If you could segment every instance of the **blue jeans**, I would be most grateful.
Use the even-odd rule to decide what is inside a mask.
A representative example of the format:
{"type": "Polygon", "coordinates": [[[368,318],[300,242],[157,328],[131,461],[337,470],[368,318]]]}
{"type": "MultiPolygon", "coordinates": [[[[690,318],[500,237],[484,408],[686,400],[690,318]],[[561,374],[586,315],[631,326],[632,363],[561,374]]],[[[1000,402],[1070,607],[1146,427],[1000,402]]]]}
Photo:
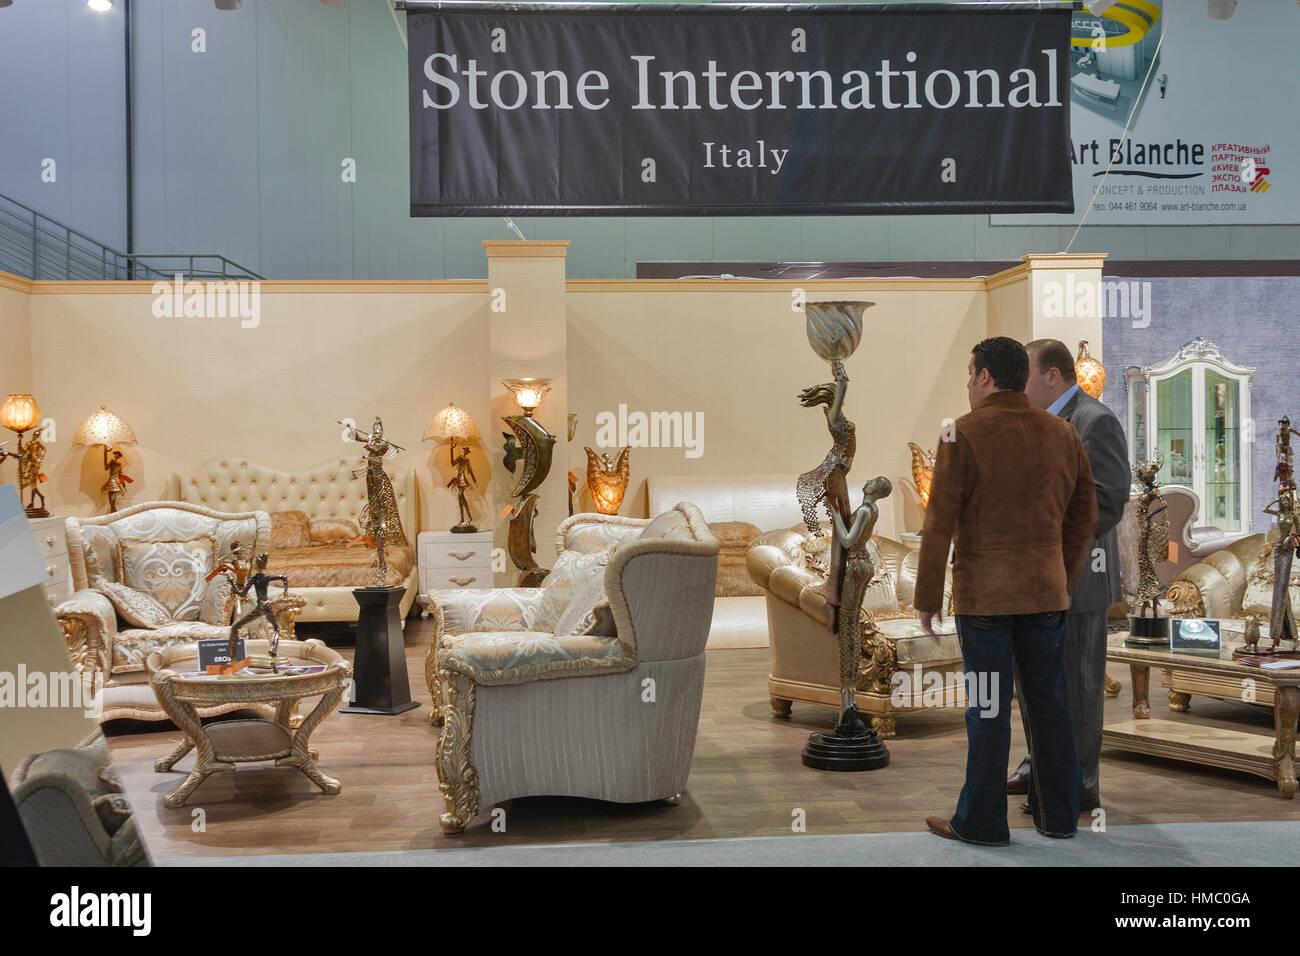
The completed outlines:
{"type": "Polygon", "coordinates": [[[966,778],[951,825],[954,834],[969,842],[990,845],[1009,844],[1006,783],[1010,743],[1010,704],[1013,698],[1013,672],[1020,683],[1022,705],[1026,711],[1032,767],[1028,797],[1036,829],[1049,836],[1071,836],[1076,832],[1081,799],[1081,776],[1069,706],[1065,666],[1066,616],[1065,611],[1032,614],[993,616],[956,615],[969,691],[978,688],[981,697],[991,696],[996,686],[995,712],[987,699],[971,700],[965,715],[968,738],[966,778]]]}

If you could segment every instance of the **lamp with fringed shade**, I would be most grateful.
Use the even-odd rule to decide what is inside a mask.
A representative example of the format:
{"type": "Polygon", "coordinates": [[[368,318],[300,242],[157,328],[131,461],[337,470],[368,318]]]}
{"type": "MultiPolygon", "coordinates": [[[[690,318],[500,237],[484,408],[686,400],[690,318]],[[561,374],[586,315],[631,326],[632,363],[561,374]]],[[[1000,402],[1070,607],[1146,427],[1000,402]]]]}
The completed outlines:
{"type": "Polygon", "coordinates": [[[471,465],[468,446],[469,439],[477,439],[481,437],[475,422],[463,409],[456,408],[452,402],[447,407],[438,412],[426,431],[424,440],[448,441],[450,445],[450,462],[457,470],[456,476],[447,483],[447,487],[456,487],[460,521],[450,529],[456,533],[474,533],[478,530],[471,521],[471,510],[465,493],[477,483],[471,465]],[[459,457],[455,449],[457,439],[466,444],[459,457]]]}
{"type": "Polygon", "coordinates": [[[102,490],[107,493],[110,513],[116,513],[119,498],[126,494],[126,485],[132,483],[132,479],[122,473],[122,451],[113,451],[113,445],[137,445],[137,439],[131,427],[117,415],[102,405],[80,425],[73,438],[73,446],[93,447],[98,445],[103,447],[104,467],[109,476],[102,490]]]}

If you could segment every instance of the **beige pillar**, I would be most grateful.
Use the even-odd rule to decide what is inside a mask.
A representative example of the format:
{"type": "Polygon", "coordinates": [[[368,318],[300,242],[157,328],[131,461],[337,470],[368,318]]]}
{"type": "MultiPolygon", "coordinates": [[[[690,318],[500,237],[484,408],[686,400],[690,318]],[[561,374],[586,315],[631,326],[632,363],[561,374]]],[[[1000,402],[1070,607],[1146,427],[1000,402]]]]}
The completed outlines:
{"type": "MultiPolygon", "coordinates": [[[[550,378],[551,389],[534,413],[534,419],[556,438],[551,468],[543,485],[536,492],[540,497],[534,528],[537,546],[536,559],[540,567],[551,568],[555,557],[554,536],[559,523],[567,517],[568,466],[567,417],[568,410],[566,274],[567,241],[483,241],[489,265],[489,383],[492,419],[483,432],[494,461],[492,497],[496,505],[494,547],[507,548],[508,516],[500,513],[518,499],[510,497],[520,471],[510,472],[498,465],[504,452],[503,432],[511,431],[502,418],[521,413],[501,378],[550,378]]],[[[495,575],[498,586],[514,585],[520,574],[507,557],[506,570],[495,575]]]]}
{"type": "Polygon", "coordinates": [[[1028,269],[1027,293],[1029,297],[1028,324],[1025,341],[1044,338],[1055,338],[1065,343],[1072,353],[1077,352],[1079,340],[1088,340],[1091,355],[1100,360],[1103,355],[1102,321],[1104,292],[1102,285],[1102,270],[1106,254],[1057,254],[1053,255],[1027,255],[1023,257],[1028,269]]]}

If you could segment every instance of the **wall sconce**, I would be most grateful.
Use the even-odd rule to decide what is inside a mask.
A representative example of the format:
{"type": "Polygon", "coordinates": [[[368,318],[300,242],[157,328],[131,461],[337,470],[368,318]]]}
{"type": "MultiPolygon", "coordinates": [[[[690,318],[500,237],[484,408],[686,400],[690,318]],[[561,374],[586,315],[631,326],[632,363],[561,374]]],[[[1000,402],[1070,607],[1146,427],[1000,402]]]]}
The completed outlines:
{"type": "Polygon", "coordinates": [[[933,451],[926,452],[913,442],[908,442],[908,446],[911,453],[913,479],[923,510],[928,506],[935,462],[935,455],[933,451]]]}
{"type": "Polygon", "coordinates": [[[137,439],[131,427],[121,418],[101,405],[99,409],[90,416],[79,426],[72,443],[74,447],[86,447],[103,446],[103,457],[104,467],[109,477],[102,489],[109,495],[109,513],[116,513],[118,499],[126,494],[126,485],[132,483],[132,479],[122,473],[122,452],[113,450],[114,445],[137,445],[137,439]]]}
{"type": "Polygon", "coordinates": [[[534,411],[551,388],[551,380],[538,378],[514,378],[510,379],[502,379],[501,383],[511,391],[516,405],[523,411],[525,416],[531,418],[534,411]]]}
{"type": "Polygon", "coordinates": [[[30,394],[13,393],[9,395],[0,406],[0,424],[17,434],[17,452],[9,452],[0,447],[0,464],[8,457],[16,458],[18,466],[19,498],[28,495],[28,502],[24,509],[29,517],[46,517],[50,514],[44,507],[45,498],[37,486],[46,478],[39,470],[47,449],[40,439],[41,428],[36,428],[30,441],[24,446],[23,433],[36,426],[41,419],[39,405],[30,394]],[[38,496],[42,500],[40,505],[35,504],[38,496]]]}

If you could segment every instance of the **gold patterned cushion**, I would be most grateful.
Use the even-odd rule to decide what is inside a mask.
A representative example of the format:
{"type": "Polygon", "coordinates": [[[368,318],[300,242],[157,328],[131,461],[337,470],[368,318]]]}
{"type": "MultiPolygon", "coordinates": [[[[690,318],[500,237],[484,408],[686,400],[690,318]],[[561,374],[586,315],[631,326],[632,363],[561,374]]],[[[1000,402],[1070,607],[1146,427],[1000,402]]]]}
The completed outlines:
{"type": "Polygon", "coordinates": [[[561,617],[575,595],[587,585],[592,578],[598,577],[603,581],[604,572],[610,557],[610,552],[583,554],[565,551],[558,556],[551,573],[545,578],[532,629],[554,634],[561,617]]]}
{"type": "Polygon", "coordinates": [[[115,582],[108,581],[100,577],[93,584],[94,589],[105,595],[113,605],[118,615],[132,627],[152,629],[165,625],[172,620],[168,611],[148,594],[115,582]]]}
{"type": "Polygon", "coordinates": [[[230,625],[235,602],[234,586],[225,574],[220,574],[207,583],[200,606],[198,620],[203,623],[221,626],[230,625]]]}
{"type": "Polygon", "coordinates": [[[747,554],[754,540],[761,535],[760,529],[750,523],[738,522],[715,522],[709,524],[710,532],[719,540],[718,573],[715,595],[719,597],[740,596],[762,596],[763,590],[750,578],[747,567],[747,554]]]}
{"type": "Polygon", "coordinates": [[[206,583],[204,579],[214,566],[216,541],[211,535],[204,534],[183,540],[163,540],[120,538],[117,544],[117,576],[120,583],[150,595],[167,610],[173,621],[192,621],[198,619],[206,583]]]}
{"type": "Polygon", "coordinates": [[[603,573],[592,576],[577,590],[560,616],[554,628],[554,633],[558,636],[568,636],[588,634],[596,623],[595,607],[601,602],[608,603],[604,588],[604,577],[603,573]]]}
{"type": "Polygon", "coordinates": [[[286,511],[271,514],[271,550],[307,547],[313,543],[311,533],[311,522],[304,511],[286,511]]]}
{"type": "Polygon", "coordinates": [[[310,539],[310,545],[346,544],[360,535],[360,531],[356,522],[349,519],[339,519],[331,518],[310,521],[309,535],[310,539]]]}
{"type": "Polygon", "coordinates": [[[150,654],[178,644],[193,643],[203,639],[227,638],[229,633],[228,627],[220,627],[193,621],[169,623],[160,628],[149,630],[125,630],[113,638],[111,673],[116,674],[145,670],[145,662],[150,654]]]}
{"type": "MultiPolygon", "coordinates": [[[[1274,565],[1277,543],[1271,540],[1259,553],[1258,557],[1248,576],[1242,602],[1242,612],[1247,615],[1254,614],[1260,617],[1261,621],[1268,621],[1271,615],[1275,572],[1274,565]]],[[[1300,619],[1300,562],[1293,563],[1289,586],[1289,597],[1294,615],[1300,619]]]]}

